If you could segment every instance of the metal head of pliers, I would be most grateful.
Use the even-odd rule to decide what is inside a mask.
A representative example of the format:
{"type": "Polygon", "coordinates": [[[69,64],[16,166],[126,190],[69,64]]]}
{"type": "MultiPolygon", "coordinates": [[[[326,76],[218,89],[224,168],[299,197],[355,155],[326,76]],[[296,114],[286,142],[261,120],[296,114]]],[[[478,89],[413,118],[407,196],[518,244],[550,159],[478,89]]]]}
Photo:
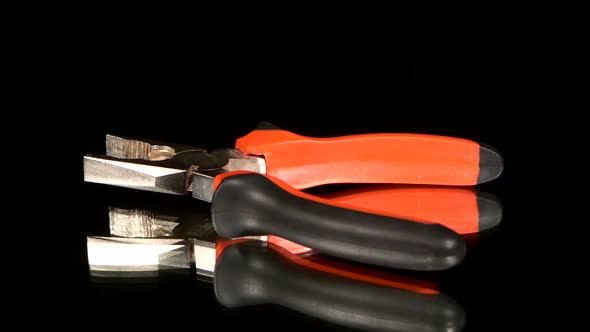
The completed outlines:
{"type": "Polygon", "coordinates": [[[264,174],[266,170],[266,165],[263,158],[243,154],[234,149],[218,149],[210,151],[200,148],[184,145],[148,140],[137,140],[110,135],[106,135],[106,156],[96,155],[84,155],[84,181],[149,191],[183,195],[192,192],[192,197],[206,201],[211,201],[213,190],[213,178],[220,173],[238,170],[245,170],[264,174]]]}

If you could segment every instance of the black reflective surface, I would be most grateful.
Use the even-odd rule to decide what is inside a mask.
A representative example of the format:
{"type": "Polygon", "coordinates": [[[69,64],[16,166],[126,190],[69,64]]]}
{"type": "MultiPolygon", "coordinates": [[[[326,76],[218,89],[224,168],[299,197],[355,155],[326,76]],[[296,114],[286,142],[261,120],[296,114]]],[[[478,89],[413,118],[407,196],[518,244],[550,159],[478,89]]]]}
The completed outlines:
{"type": "MultiPolygon", "coordinates": [[[[263,58],[249,55],[250,43],[236,41],[234,49],[222,59],[215,56],[193,61],[191,65],[153,65],[159,58],[129,47],[130,55],[108,56],[116,48],[107,42],[93,55],[83,55],[75,61],[77,70],[69,71],[64,87],[66,104],[76,111],[69,120],[74,122],[64,132],[70,139],[66,156],[60,160],[69,171],[66,181],[69,195],[67,221],[58,226],[63,257],[60,277],[65,284],[62,294],[67,301],[68,314],[82,318],[87,324],[131,328],[226,330],[249,327],[259,331],[278,331],[287,326],[294,330],[354,331],[353,327],[346,327],[281,306],[266,304],[229,309],[220,304],[211,283],[201,281],[189,274],[168,274],[148,280],[144,278],[129,279],[122,283],[98,282],[89,275],[85,253],[86,234],[104,230],[109,206],[118,196],[132,207],[152,201],[163,205],[178,200],[204,208],[207,204],[187,198],[82,183],[81,154],[102,152],[105,134],[150,138],[211,149],[233,146],[235,139],[248,133],[261,121],[268,121],[282,128],[310,136],[328,136],[382,132],[408,132],[456,136],[490,144],[502,152],[506,164],[501,178],[479,186],[478,190],[497,195],[504,207],[502,220],[498,227],[468,239],[468,252],[463,263],[449,271],[431,272],[385,271],[434,284],[465,311],[465,331],[498,331],[518,327],[525,328],[539,320],[538,313],[527,314],[522,308],[541,302],[548,291],[528,284],[566,262],[560,259],[547,262],[548,243],[541,233],[555,225],[533,194],[545,191],[558,162],[545,153],[557,149],[547,137],[539,115],[524,114],[513,102],[515,81],[510,48],[503,43],[511,38],[502,22],[476,20],[465,25],[439,26],[435,29],[414,27],[409,38],[423,47],[401,47],[394,52],[368,45],[362,47],[369,56],[358,61],[346,56],[346,49],[321,51],[332,56],[316,57],[315,53],[295,52],[285,45],[263,58]],[[422,44],[423,36],[432,36],[422,44]]],[[[397,46],[392,37],[378,42],[397,46]]]]}
{"type": "MultiPolygon", "coordinates": [[[[275,246],[262,246],[259,240],[227,246],[221,253],[214,279],[195,274],[195,269],[171,269],[164,266],[158,271],[137,272],[131,271],[89,271],[87,266],[81,266],[81,274],[87,276],[87,287],[82,295],[88,301],[91,316],[101,313],[109,317],[111,310],[123,310],[127,313],[109,318],[129,326],[137,324],[132,318],[141,316],[144,310],[164,310],[168,301],[177,302],[172,312],[189,314],[191,310],[200,310],[196,317],[204,313],[221,315],[222,320],[210,320],[203,324],[215,323],[220,328],[245,323],[232,317],[242,311],[270,315],[265,321],[280,325],[284,321],[294,320],[304,328],[320,328],[332,330],[353,329],[372,331],[423,331],[438,330],[459,331],[469,321],[461,290],[466,290],[473,281],[466,280],[462,272],[470,258],[456,269],[440,272],[411,272],[358,264],[325,256],[293,255],[283,248],[275,246]],[[466,283],[457,287],[457,278],[466,283]],[[301,265],[301,261],[312,263],[301,265]]],[[[208,232],[197,232],[210,222],[207,215],[208,205],[189,198],[94,185],[86,189],[93,194],[80,221],[86,224],[88,235],[108,236],[113,211],[148,211],[158,216],[163,216],[179,224],[163,238],[181,238],[194,237],[208,241],[216,241],[208,232]]],[[[479,252],[502,229],[498,226],[479,234],[464,234],[469,246],[469,255],[479,252]]],[[[243,319],[249,320],[254,318],[248,314],[243,319]]]]}

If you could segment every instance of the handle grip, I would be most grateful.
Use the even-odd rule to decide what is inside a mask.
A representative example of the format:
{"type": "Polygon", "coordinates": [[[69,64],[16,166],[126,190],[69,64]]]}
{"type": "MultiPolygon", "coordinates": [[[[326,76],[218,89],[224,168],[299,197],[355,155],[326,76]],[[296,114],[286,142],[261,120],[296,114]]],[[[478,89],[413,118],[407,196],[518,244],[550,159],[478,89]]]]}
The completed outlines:
{"type": "Polygon", "coordinates": [[[344,206],[295,190],[279,180],[255,173],[245,173],[224,173],[216,177],[215,192],[212,201],[211,211],[214,228],[220,236],[228,238],[263,235],[275,235],[333,256],[364,263],[388,267],[415,270],[441,270],[455,266],[463,259],[466,249],[464,241],[458,234],[438,224],[423,224],[396,218],[349,209],[344,206]]]}
{"type": "MultiPolygon", "coordinates": [[[[383,184],[385,185],[373,185],[327,194],[320,195],[320,197],[351,208],[413,221],[440,224],[462,235],[466,236],[484,231],[498,225],[502,218],[502,206],[497,197],[487,193],[477,192],[471,187],[430,186],[400,185],[383,184]]],[[[275,236],[268,236],[268,242],[276,244],[296,254],[302,254],[310,251],[311,249],[275,236]]]]}
{"type": "Polygon", "coordinates": [[[493,180],[501,174],[503,167],[503,160],[500,154],[494,149],[466,139],[431,135],[392,133],[354,135],[329,138],[320,138],[306,137],[273,127],[266,127],[270,129],[257,129],[236,141],[236,148],[246,154],[264,156],[266,163],[266,174],[279,178],[298,190],[324,184],[339,183],[397,183],[455,185],[473,185],[493,180]]]}
{"type": "Polygon", "coordinates": [[[221,253],[215,269],[214,286],[216,297],[221,304],[227,307],[238,307],[268,303],[277,304],[308,315],[348,327],[376,331],[460,331],[464,324],[465,316],[463,309],[450,298],[440,293],[426,294],[334,275],[302,266],[289,259],[283,254],[254,240],[229,246],[221,253]]]}

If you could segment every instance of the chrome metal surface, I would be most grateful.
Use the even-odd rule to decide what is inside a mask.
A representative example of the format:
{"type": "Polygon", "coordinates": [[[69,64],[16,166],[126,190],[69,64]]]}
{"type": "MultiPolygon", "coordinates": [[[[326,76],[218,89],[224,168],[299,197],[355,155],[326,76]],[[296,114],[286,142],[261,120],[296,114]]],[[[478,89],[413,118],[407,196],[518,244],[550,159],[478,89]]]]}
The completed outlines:
{"type": "Polygon", "coordinates": [[[266,163],[264,159],[260,157],[250,156],[246,156],[243,158],[230,158],[227,164],[222,168],[228,171],[243,170],[255,172],[263,174],[266,174],[266,163]]]}
{"type": "Polygon", "coordinates": [[[116,236],[132,238],[144,238],[169,237],[173,235],[174,228],[180,224],[176,221],[179,217],[155,215],[152,211],[135,209],[132,210],[109,207],[109,223],[111,236],[116,236]]]}
{"type": "Polygon", "coordinates": [[[151,165],[125,160],[118,160],[110,157],[92,156],[84,156],[83,162],[84,170],[84,180],[88,182],[98,183],[142,190],[159,192],[173,194],[186,194],[187,191],[185,187],[186,177],[186,170],[163,167],[151,165]]]}
{"type": "Polygon", "coordinates": [[[215,265],[216,259],[216,244],[212,242],[205,241],[194,239],[190,239],[193,244],[193,249],[196,271],[196,273],[204,276],[213,277],[213,273],[215,265]]]}
{"type": "Polygon", "coordinates": [[[164,145],[153,145],[144,141],[132,140],[110,135],[106,135],[106,155],[112,157],[122,159],[140,159],[158,161],[172,158],[176,152],[174,148],[164,145]]]}
{"type": "Polygon", "coordinates": [[[91,270],[110,271],[156,271],[166,269],[184,269],[189,268],[192,260],[190,253],[187,246],[187,241],[180,239],[148,239],[87,236],[87,246],[88,262],[91,270]]]}
{"type": "Polygon", "coordinates": [[[193,198],[209,202],[211,202],[213,196],[214,190],[214,176],[212,176],[200,173],[194,173],[192,176],[192,183],[191,187],[192,193],[193,198]]]}
{"type": "Polygon", "coordinates": [[[255,172],[265,174],[266,172],[266,163],[264,158],[250,155],[244,154],[239,151],[235,149],[217,149],[211,151],[210,154],[215,156],[223,160],[227,160],[227,164],[222,167],[225,171],[231,171],[242,170],[255,172]]]}
{"type": "MultiPolygon", "coordinates": [[[[207,214],[197,213],[188,215],[179,210],[179,216],[161,215],[154,211],[141,209],[128,209],[109,207],[109,226],[112,236],[121,236],[123,237],[87,236],[88,260],[92,274],[96,275],[100,272],[122,272],[115,274],[109,273],[108,276],[125,276],[124,272],[156,272],[171,269],[177,270],[188,269],[194,264],[198,275],[211,278],[215,264],[215,250],[217,237],[207,214]],[[195,258],[195,251],[199,256],[195,258]]],[[[153,276],[153,273],[148,274],[142,273],[141,276],[153,276]]]]}

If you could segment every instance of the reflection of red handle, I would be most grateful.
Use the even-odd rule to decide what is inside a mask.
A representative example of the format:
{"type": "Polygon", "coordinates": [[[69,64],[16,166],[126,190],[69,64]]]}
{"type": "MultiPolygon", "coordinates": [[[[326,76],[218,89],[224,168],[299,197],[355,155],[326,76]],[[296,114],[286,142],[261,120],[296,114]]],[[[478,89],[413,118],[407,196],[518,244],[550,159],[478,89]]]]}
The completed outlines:
{"type": "MultiPolygon", "coordinates": [[[[351,190],[343,191],[321,196],[335,203],[353,208],[415,221],[441,224],[460,234],[468,234],[480,232],[479,215],[477,197],[474,189],[470,188],[394,185],[374,185],[351,190]]],[[[311,249],[276,236],[269,236],[268,241],[285,248],[293,253],[301,254],[311,251],[311,249]]]]}
{"type": "Polygon", "coordinates": [[[473,185],[483,181],[478,178],[480,171],[480,145],[472,141],[449,137],[414,134],[372,134],[345,136],[330,138],[314,138],[302,136],[283,130],[256,130],[236,141],[236,148],[247,154],[264,156],[267,168],[267,174],[278,178],[298,189],[333,183],[404,183],[454,185],[473,185]]]}
{"type": "Polygon", "coordinates": [[[348,205],[354,208],[358,208],[409,220],[442,224],[460,234],[467,234],[479,232],[479,226],[477,196],[473,188],[395,185],[375,185],[352,190],[344,191],[322,196],[336,203],[348,205]]]}

